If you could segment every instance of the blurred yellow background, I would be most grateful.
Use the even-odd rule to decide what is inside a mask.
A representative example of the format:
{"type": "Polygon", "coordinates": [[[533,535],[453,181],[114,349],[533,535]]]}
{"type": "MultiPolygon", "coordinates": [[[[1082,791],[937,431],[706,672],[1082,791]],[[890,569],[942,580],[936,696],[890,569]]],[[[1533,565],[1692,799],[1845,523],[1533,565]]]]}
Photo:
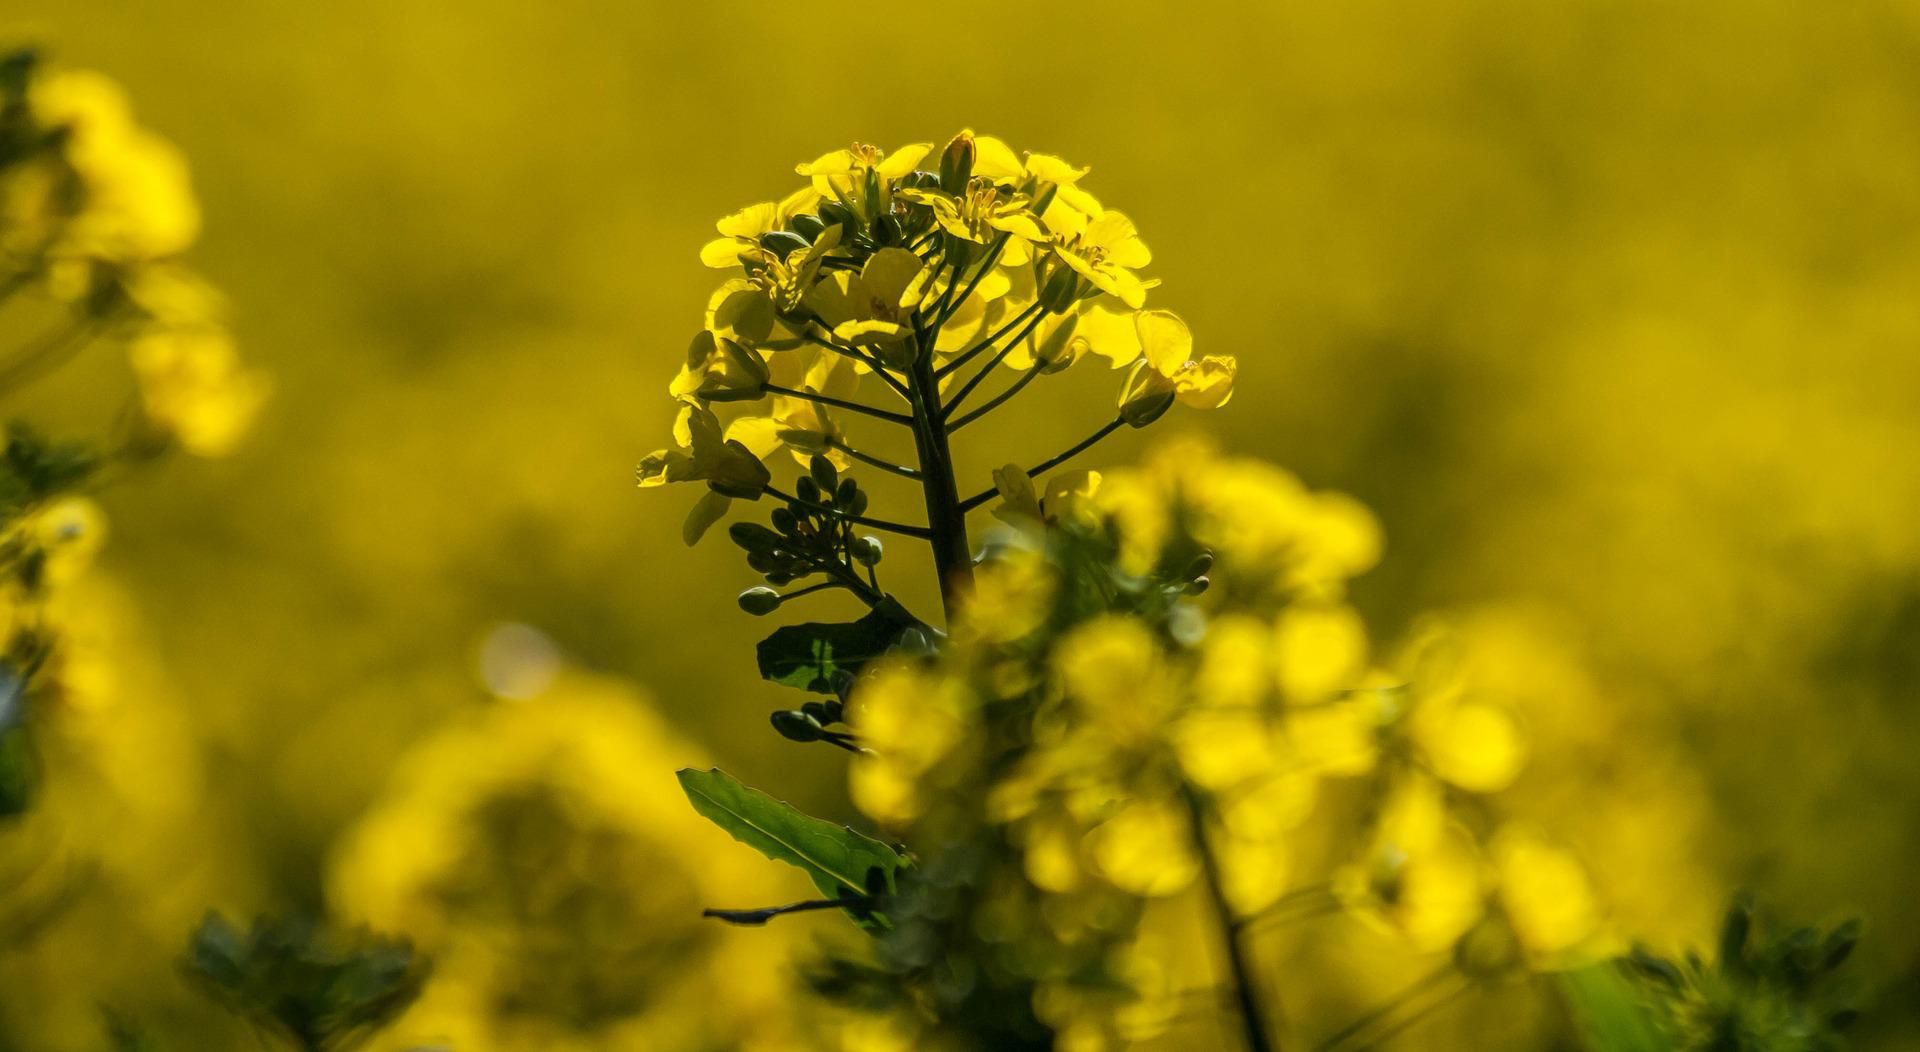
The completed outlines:
{"type": "MultiPolygon", "coordinates": [[[[715,280],[696,257],[717,216],[790,189],[792,164],[850,142],[939,142],[965,125],[1093,167],[1090,186],[1137,221],[1167,285],[1154,295],[1243,368],[1234,405],[1186,424],[1366,501],[1386,525],[1387,556],[1357,600],[1383,640],[1435,609],[1457,613],[1580,776],[1535,784],[1520,805],[1582,847],[1629,933],[1701,941],[1726,894],[1748,886],[1789,916],[1868,918],[1869,1048],[1920,1040],[1920,913],[1911,900],[1920,842],[1920,213],[1920,6],[1883,0],[1850,4],[1492,0],[1395,3],[980,6],[560,3],[13,2],[0,32],[123,82],[143,122],[183,148],[207,217],[195,264],[228,293],[247,358],[272,373],[275,394],[250,442],[229,461],[176,461],[104,497],[115,532],[103,556],[122,662],[123,707],[64,744],[127,789],[111,809],[69,802],[101,828],[35,834],[107,843],[109,880],[29,946],[0,956],[0,1049],[98,1048],[93,1012],[103,1000],[154,1026],[225,1034],[179,986],[172,958],[197,914],[321,903],[345,833],[384,798],[406,751],[484,706],[478,651],[501,622],[534,625],[577,665],[641,685],[677,737],[647,759],[664,808],[681,808],[670,768],[716,756],[746,781],[844,818],[839,757],[783,743],[764,719],[791,699],[753,675],[755,629],[732,602],[753,579],[727,544],[680,545],[681,495],[636,494],[630,472],[669,426],[665,384],[715,280]],[[1568,710],[1590,729],[1553,736],[1568,710]]],[[[1054,386],[1052,407],[961,445],[977,481],[1009,457],[1037,460],[1107,419],[1105,378],[1054,386]]],[[[58,425],[97,422],[125,394],[105,367],[77,369],[5,409],[58,425]]],[[[1131,460],[1143,438],[1130,432],[1099,448],[1088,465],[1131,460]]]]}

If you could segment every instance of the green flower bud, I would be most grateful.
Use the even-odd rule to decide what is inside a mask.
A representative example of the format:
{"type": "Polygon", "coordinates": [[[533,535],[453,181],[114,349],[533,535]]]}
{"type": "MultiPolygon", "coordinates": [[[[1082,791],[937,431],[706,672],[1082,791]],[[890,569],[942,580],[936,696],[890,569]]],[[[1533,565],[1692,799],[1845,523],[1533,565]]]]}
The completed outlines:
{"type": "Polygon", "coordinates": [[[778,609],[782,601],[780,594],[770,587],[758,586],[742,592],[737,598],[737,603],[743,611],[754,616],[763,616],[771,613],[778,609]]]}
{"type": "Polygon", "coordinates": [[[820,504],[820,488],[810,477],[802,476],[798,481],[796,487],[796,494],[802,504],[815,505],[820,504]]]}
{"type": "Polygon", "coordinates": [[[844,509],[849,515],[858,516],[864,514],[868,507],[868,497],[865,490],[856,490],[852,495],[850,500],[845,504],[844,509]]]}
{"type": "Polygon", "coordinates": [[[746,522],[736,522],[729,527],[728,532],[729,537],[736,545],[749,552],[760,552],[769,551],[779,544],[780,537],[766,527],[756,523],[746,522]]]}
{"type": "Polygon", "coordinates": [[[949,142],[942,153],[940,164],[940,185],[950,194],[959,195],[964,193],[972,174],[976,156],[976,148],[973,136],[963,131],[949,142]]]}
{"type": "Polygon", "coordinates": [[[814,455],[809,460],[809,475],[822,493],[834,493],[839,485],[839,479],[837,470],[832,462],[824,456],[814,455]]]}
{"type": "Polygon", "coordinates": [[[859,488],[855,479],[849,477],[840,480],[834,494],[834,504],[844,508],[849,507],[854,503],[859,492],[859,488]]]}
{"type": "Polygon", "coordinates": [[[785,231],[772,231],[760,236],[760,245],[784,261],[794,250],[805,252],[810,246],[810,241],[796,233],[785,231]]]}
{"type": "Polygon", "coordinates": [[[775,529],[785,536],[795,536],[798,532],[798,518],[792,509],[787,507],[778,507],[772,510],[770,519],[775,529]]]}
{"type": "Polygon", "coordinates": [[[862,565],[870,567],[877,565],[883,557],[883,547],[880,540],[873,536],[860,536],[851,545],[851,556],[862,565]]]}
{"type": "Polygon", "coordinates": [[[820,724],[811,716],[799,710],[780,710],[771,714],[770,722],[778,733],[790,740],[803,743],[817,741],[823,737],[824,731],[820,724]]]}
{"type": "Polygon", "coordinates": [[[817,239],[825,228],[825,224],[819,216],[808,214],[801,214],[793,217],[789,222],[789,228],[797,235],[809,243],[817,239]]]}
{"type": "Polygon", "coordinates": [[[1119,415],[1130,427],[1143,428],[1153,423],[1171,407],[1177,397],[1173,386],[1142,360],[1135,365],[1122,389],[1119,404],[1119,415]]]}
{"type": "Polygon", "coordinates": [[[1056,263],[1041,289],[1039,301],[1043,308],[1053,314],[1063,314],[1072,309],[1078,300],[1081,287],[1081,278],[1072,268],[1056,263]]]}

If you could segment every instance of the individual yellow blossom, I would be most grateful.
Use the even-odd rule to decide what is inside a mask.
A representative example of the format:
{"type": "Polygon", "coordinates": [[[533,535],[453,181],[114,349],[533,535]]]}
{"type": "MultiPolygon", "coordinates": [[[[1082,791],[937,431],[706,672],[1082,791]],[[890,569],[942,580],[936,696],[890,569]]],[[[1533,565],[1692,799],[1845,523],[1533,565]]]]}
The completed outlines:
{"type": "Polygon", "coordinates": [[[835,198],[860,217],[870,221],[884,214],[891,207],[893,183],[914,172],[932,150],[932,143],[922,143],[903,147],[891,154],[868,144],[856,143],[850,148],[831,152],[796,166],[796,173],[810,178],[813,189],[823,198],[835,198]]]}
{"type": "Polygon", "coordinates": [[[1301,603],[1287,608],[1277,619],[1273,640],[1274,663],[1281,692],[1293,704],[1309,704],[1326,700],[1336,692],[1355,686],[1366,670],[1368,648],[1364,624],[1352,609],[1344,605],[1301,603]]]}
{"type": "Polygon", "coordinates": [[[926,803],[919,788],[928,772],[962,744],[971,725],[972,697],[965,685],[908,664],[888,665],[863,681],[854,695],[848,717],[866,750],[854,760],[849,771],[849,791],[857,807],[878,821],[896,825],[917,818],[926,803]]]}
{"type": "Polygon", "coordinates": [[[767,362],[759,353],[725,336],[717,337],[711,330],[702,330],[691,342],[685,362],[668,390],[675,399],[685,401],[724,402],[761,399],[770,376],[767,362]]]}
{"type": "MultiPolygon", "coordinates": [[[[739,442],[764,461],[783,448],[803,467],[816,455],[825,457],[841,471],[850,467],[840,422],[826,406],[803,397],[782,394],[772,397],[768,413],[737,417],[727,425],[725,438],[739,442]]],[[[777,353],[771,363],[771,382],[780,387],[849,400],[857,392],[860,379],[854,363],[845,357],[819,349],[777,353]]]]}
{"type": "Polygon", "coordinates": [[[811,211],[821,199],[821,192],[811,186],[795,192],[777,203],[769,202],[752,205],[718,220],[715,227],[722,236],[704,245],[700,254],[703,263],[710,267],[724,269],[742,265],[742,257],[753,258],[761,246],[761,239],[764,235],[785,229],[786,225],[794,216],[811,211]]]}
{"type": "Polygon", "coordinates": [[[211,457],[229,453],[247,430],[269,391],[264,376],[243,367],[225,330],[208,327],[163,327],[151,329],[135,339],[129,349],[147,419],[189,452],[211,457]]]}
{"type": "Polygon", "coordinates": [[[164,258],[184,251],[198,235],[200,219],[183,160],[172,146],[133,124],[124,95],[110,79],[90,71],[60,71],[35,81],[30,91],[30,109],[44,127],[64,129],[63,156],[79,177],[83,191],[82,204],[54,253],[116,263],[130,263],[164,258]]]}
{"type": "Polygon", "coordinates": [[[1089,837],[1092,859],[1104,879],[1123,891],[1147,897],[1169,896],[1188,887],[1199,873],[1199,863],[1192,846],[1191,824],[1184,812],[1170,801],[1139,798],[1122,803],[1118,811],[1094,828],[1089,837]]]}
{"type": "Polygon", "coordinates": [[[904,365],[905,342],[911,334],[912,305],[906,301],[925,265],[915,254],[904,249],[885,248],[870,256],[858,274],[838,270],[816,283],[805,297],[805,306],[841,342],[849,346],[874,349],[883,362],[904,365]]]}
{"type": "Polygon", "coordinates": [[[1041,553],[1027,549],[1019,549],[976,569],[973,588],[961,613],[960,630],[973,638],[989,643],[1004,643],[1024,638],[1040,627],[1051,611],[1057,590],[1053,569],[1041,553]]]}
{"type": "Polygon", "coordinates": [[[1469,833],[1450,824],[1425,843],[1413,848],[1390,837],[1375,837],[1360,861],[1337,870],[1333,879],[1334,893],[1359,918],[1400,935],[1418,952],[1434,952],[1450,946],[1482,916],[1484,890],[1480,860],[1469,833]]]}
{"type": "Polygon", "coordinates": [[[793,1047],[792,1014],[777,1008],[788,992],[777,933],[742,932],[701,921],[700,905],[735,895],[777,897],[780,885],[679,801],[670,771],[691,754],[643,699],[617,684],[567,670],[540,696],[521,702],[497,701],[432,735],[401,759],[389,790],[343,839],[330,868],[327,897],[344,919],[408,934],[435,962],[423,997],[378,1039],[381,1052],[447,1043],[482,1052],[524,1052],[601,1047],[793,1047]]]}
{"type": "Polygon", "coordinates": [[[682,404],[673,429],[678,448],[658,451],[643,459],[637,473],[640,486],[644,488],[676,482],[702,481],[723,496],[756,499],[772,477],[756,455],[738,440],[727,440],[716,416],[708,409],[696,403],[687,402],[682,404]]]}
{"type": "Polygon", "coordinates": [[[1601,913],[1588,872],[1570,853],[1552,844],[1535,829],[1508,826],[1496,833],[1490,848],[1503,911],[1531,962],[1545,966],[1562,961],[1600,933],[1601,913]]]}
{"type": "Polygon", "coordinates": [[[1023,195],[1010,192],[986,179],[976,179],[958,196],[934,189],[901,190],[896,194],[901,199],[930,208],[937,224],[950,235],[968,242],[985,245],[1006,234],[1030,242],[1045,242],[1050,235],[1030,209],[1030,201],[1023,195]]]}
{"type": "Polygon", "coordinates": [[[1058,258],[1100,292],[1114,296],[1131,308],[1138,309],[1143,306],[1150,285],[1138,278],[1132,271],[1150,264],[1152,256],[1130,219],[1120,212],[1104,210],[1094,215],[1083,214],[1056,201],[1041,218],[1054,233],[1054,248],[1058,258]]]}

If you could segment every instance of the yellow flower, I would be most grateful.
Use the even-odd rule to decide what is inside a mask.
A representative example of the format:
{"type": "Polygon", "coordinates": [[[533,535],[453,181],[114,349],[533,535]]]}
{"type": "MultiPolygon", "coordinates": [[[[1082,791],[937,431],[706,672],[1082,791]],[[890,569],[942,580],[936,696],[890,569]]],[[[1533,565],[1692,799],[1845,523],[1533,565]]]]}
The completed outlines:
{"type": "Polygon", "coordinates": [[[677,448],[657,451],[644,458],[637,472],[640,487],[645,488],[676,482],[704,481],[716,492],[729,497],[757,499],[772,477],[758,457],[741,442],[724,438],[718,418],[708,408],[693,402],[683,402],[674,427],[677,448]]]}
{"type": "Polygon", "coordinates": [[[1282,694],[1293,704],[1307,704],[1322,701],[1343,690],[1354,686],[1365,671],[1368,650],[1365,627],[1357,614],[1346,605],[1296,604],[1283,611],[1276,622],[1273,640],[1273,658],[1282,694]]]}
{"type": "Polygon", "coordinates": [[[916,170],[933,148],[930,142],[903,147],[891,154],[868,144],[856,143],[850,148],[831,152],[796,166],[796,173],[811,179],[813,189],[822,197],[832,197],[869,223],[884,214],[891,204],[892,184],[916,170]]]}
{"type": "Polygon", "coordinates": [[[673,430],[678,447],[656,451],[643,459],[635,472],[640,488],[651,488],[669,483],[703,481],[710,488],[692,510],[683,526],[683,540],[689,545],[695,544],[709,527],[725,515],[733,498],[757,500],[772,476],[756,453],[737,439],[726,438],[713,411],[695,402],[683,402],[673,430]]]}
{"type": "Polygon", "coordinates": [[[854,759],[849,771],[849,791],[856,805],[873,819],[889,824],[901,824],[917,818],[926,804],[923,782],[927,773],[964,742],[972,726],[973,700],[964,683],[911,665],[888,665],[861,682],[851,699],[848,720],[867,751],[854,759]]]}
{"type": "MultiPolygon", "coordinates": [[[[773,396],[768,414],[737,417],[727,426],[725,438],[738,441],[763,460],[784,448],[804,467],[814,455],[824,456],[843,471],[851,465],[842,447],[843,431],[827,407],[808,399],[784,394],[773,396]]],[[[850,400],[857,390],[859,379],[855,364],[841,355],[822,350],[782,352],[773,358],[771,380],[779,386],[850,400]]]]}
{"type": "Polygon", "coordinates": [[[1191,824],[1183,810],[1171,802],[1137,797],[1122,804],[1118,811],[1094,828],[1089,835],[1090,854],[1103,879],[1120,890],[1145,897],[1173,895],[1187,887],[1199,873],[1199,862],[1193,848],[1191,824]]]}
{"type": "Polygon", "coordinates": [[[1007,643],[1027,637],[1040,627],[1052,611],[1057,588],[1054,570],[1042,553],[1028,549],[1013,549],[977,568],[973,586],[962,609],[958,629],[968,638],[988,643],[1007,643]]]}
{"type": "Polygon", "coordinates": [[[784,885],[683,804],[671,771],[695,756],[641,698],[619,684],[567,671],[536,699],[494,702],[438,732],[401,758],[389,791],[343,839],[329,869],[327,897],[344,918],[386,931],[404,932],[435,959],[424,995],[378,1041],[381,1052],[452,1043],[482,1052],[524,1052],[593,1047],[682,1048],[793,1045],[788,1014],[776,1008],[786,989],[787,947],[780,932],[743,932],[701,920],[700,907],[719,901],[778,901],[784,885]]]}
{"type": "Polygon", "coordinates": [[[963,193],[957,196],[935,189],[909,189],[898,191],[896,196],[903,200],[930,208],[937,224],[950,235],[975,244],[987,244],[1004,234],[1030,242],[1046,242],[1050,234],[1031,211],[1029,199],[1023,195],[1011,192],[987,179],[980,178],[972,181],[963,193]]]}
{"type": "Polygon", "coordinates": [[[703,330],[692,339],[684,364],[668,389],[675,399],[685,401],[724,402],[761,399],[770,376],[767,363],[759,353],[725,336],[717,337],[711,330],[703,330]]]}
{"type": "Polygon", "coordinates": [[[184,251],[198,235],[200,219],[182,156],[169,144],[133,124],[123,92],[108,78],[89,71],[62,71],[37,80],[30,90],[30,108],[43,127],[64,129],[63,155],[83,187],[80,206],[55,253],[114,263],[132,263],[168,257],[184,251]]]}
{"type": "Polygon", "coordinates": [[[925,264],[913,253],[901,248],[884,248],[869,257],[857,275],[845,270],[833,272],[815,284],[804,298],[804,306],[845,345],[873,349],[883,362],[904,366],[913,310],[909,299],[925,264]]]}
{"type": "Polygon", "coordinates": [[[1120,212],[1104,210],[1092,215],[1086,215],[1057,201],[1042,217],[1052,232],[1054,252],[1060,260],[1100,292],[1114,296],[1133,309],[1142,308],[1149,285],[1132,272],[1151,263],[1151,254],[1130,219],[1120,212]]]}
{"type": "Polygon", "coordinates": [[[1469,833],[1449,824],[1423,843],[1405,843],[1388,835],[1376,836],[1360,861],[1337,870],[1332,881],[1335,895],[1356,917],[1402,936],[1419,952],[1434,952],[1450,946],[1482,916],[1484,903],[1480,861],[1469,833]]]}
{"type": "Polygon", "coordinates": [[[1601,911],[1585,868],[1571,854],[1555,846],[1535,830],[1509,826],[1495,834],[1491,850],[1501,901],[1508,921],[1531,962],[1545,967],[1562,961],[1601,932],[1601,911]]]}
{"type": "Polygon", "coordinates": [[[701,250],[701,259],[707,266],[719,269],[731,268],[755,259],[764,235],[785,229],[788,223],[794,216],[812,211],[821,200],[821,192],[812,187],[807,187],[793,193],[778,203],[768,202],[752,205],[718,220],[715,227],[722,237],[708,242],[701,250]]]}
{"type": "Polygon", "coordinates": [[[264,376],[242,367],[225,330],[208,326],[150,327],[132,342],[129,352],[147,419],[192,454],[213,457],[230,452],[251,424],[269,389],[264,376]]]}

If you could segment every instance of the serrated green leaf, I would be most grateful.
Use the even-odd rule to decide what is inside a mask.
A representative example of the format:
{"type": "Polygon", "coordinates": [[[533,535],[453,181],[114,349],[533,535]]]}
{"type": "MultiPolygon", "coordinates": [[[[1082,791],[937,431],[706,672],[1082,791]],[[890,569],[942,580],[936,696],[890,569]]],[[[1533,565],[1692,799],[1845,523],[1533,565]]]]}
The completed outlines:
{"type": "Polygon", "coordinates": [[[764,679],[816,693],[833,693],[833,682],[838,671],[857,673],[862,666],[885,653],[896,641],[905,627],[897,618],[876,610],[852,623],[806,623],[781,627],[756,646],[759,670],[764,679]]]}
{"type": "Polygon", "coordinates": [[[907,861],[886,844],[842,826],[813,817],[746,785],[717,769],[702,771],[682,769],[677,777],[695,809],[735,838],[773,860],[785,862],[804,870],[824,895],[837,898],[843,893],[867,895],[867,872],[877,866],[886,876],[889,889],[893,888],[893,876],[907,861]]]}

